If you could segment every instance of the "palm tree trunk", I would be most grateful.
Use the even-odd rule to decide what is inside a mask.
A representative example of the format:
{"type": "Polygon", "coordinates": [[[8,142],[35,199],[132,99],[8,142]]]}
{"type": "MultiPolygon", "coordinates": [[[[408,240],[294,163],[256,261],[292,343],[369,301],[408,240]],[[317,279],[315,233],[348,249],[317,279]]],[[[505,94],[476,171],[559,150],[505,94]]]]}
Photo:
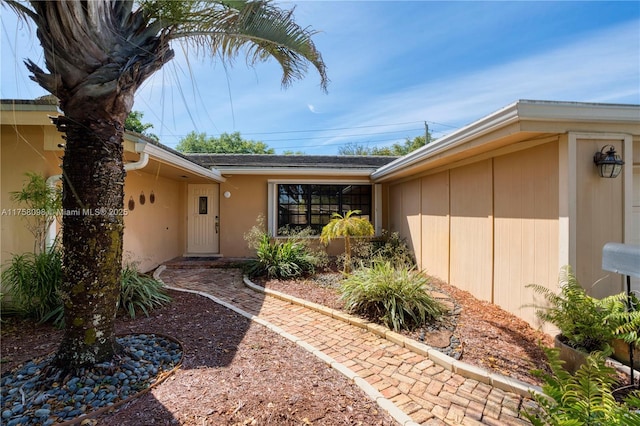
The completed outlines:
{"type": "Polygon", "coordinates": [[[92,111],[110,111],[102,106],[91,105],[84,108],[80,115],[60,117],[55,120],[59,130],[66,132],[66,143],[63,161],[63,283],[62,287],[64,307],[65,332],[55,360],[56,365],[68,370],[109,360],[113,357],[116,346],[114,324],[119,296],[122,255],[124,180],[125,174],[123,162],[123,118],[98,119],[89,116],[92,111]]]}

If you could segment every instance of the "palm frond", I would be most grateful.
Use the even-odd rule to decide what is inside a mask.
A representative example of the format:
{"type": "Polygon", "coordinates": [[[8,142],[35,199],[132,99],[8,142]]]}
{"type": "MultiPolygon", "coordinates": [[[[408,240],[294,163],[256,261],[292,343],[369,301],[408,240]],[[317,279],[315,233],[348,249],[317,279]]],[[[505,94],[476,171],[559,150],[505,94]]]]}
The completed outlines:
{"type": "Polygon", "coordinates": [[[311,38],[318,32],[298,25],[293,18],[293,10],[283,10],[275,6],[269,1],[197,1],[189,2],[190,10],[178,10],[156,9],[155,13],[165,13],[161,18],[165,24],[170,24],[172,39],[181,39],[195,48],[197,53],[208,55],[214,54],[222,59],[234,59],[244,50],[247,63],[252,66],[272,58],[278,62],[282,69],[282,85],[287,88],[294,80],[303,78],[308,69],[308,64],[314,65],[320,76],[322,89],[326,90],[328,82],[325,63],[311,38]]]}

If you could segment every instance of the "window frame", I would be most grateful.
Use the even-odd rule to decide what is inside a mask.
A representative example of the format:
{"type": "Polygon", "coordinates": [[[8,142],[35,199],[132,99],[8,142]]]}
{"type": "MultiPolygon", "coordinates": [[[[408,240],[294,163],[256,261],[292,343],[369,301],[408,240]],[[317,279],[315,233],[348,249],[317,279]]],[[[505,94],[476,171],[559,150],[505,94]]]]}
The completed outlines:
{"type": "MultiPolygon", "coordinates": [[[[303,179],[270,179],[268,182],[268,205],[267,226],[269,234],[274,237],[282,237],[277,235],[278,225],[278,214],[279,196],[278,185],[283,184],[318,185],[354,185],[371,186],[371,215],[370,220],[374,226],[376,235],[380,235],[382,229],[381,225],[382,221],[380,212],[381,212],[382,197],[381,184],[377,184],[373,183],[369,180],[339,180],[341,179],[331,180],[303,179]]],[[[314,236],[316,239],[320,236],[314,236]]]]}

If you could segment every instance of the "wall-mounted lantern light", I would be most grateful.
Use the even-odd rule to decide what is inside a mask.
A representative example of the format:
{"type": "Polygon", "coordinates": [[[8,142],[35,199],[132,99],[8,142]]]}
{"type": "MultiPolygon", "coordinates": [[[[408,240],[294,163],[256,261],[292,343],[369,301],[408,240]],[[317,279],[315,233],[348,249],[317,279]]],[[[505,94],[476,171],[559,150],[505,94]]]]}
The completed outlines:
{"type": "Polygon", "coordinates": [[[229,191],[225,191],[223,195],[224,195],[224,197],[228,199],[229,198],[231,197],[231,193],[229,191]]]}
{"type": "Polygon", "coordinates": [[[619,155],[618,156],[613,145],[605,145],[600,151],[595,153],[594,158],[594,162],[598,168],[599,176],[606,178],[616,178],[620,173],[624,164],[624,162],[619,155]],[[605,154],[605,149],[607,149],[605,154]]]}

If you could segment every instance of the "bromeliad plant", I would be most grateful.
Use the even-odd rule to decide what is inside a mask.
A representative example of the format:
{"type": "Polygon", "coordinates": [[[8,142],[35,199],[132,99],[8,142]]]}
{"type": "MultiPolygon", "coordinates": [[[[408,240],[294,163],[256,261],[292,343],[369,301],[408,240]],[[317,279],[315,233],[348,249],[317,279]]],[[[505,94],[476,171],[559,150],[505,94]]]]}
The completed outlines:
{"type": "Polygon", "coordinates": [[[390,261],[378,260],[371,265],[358,268],[344,279],[341,289],[341,298],[344,302],[347,310],[353,313],[359,314],[373,321],[380,322],[396,332],[402,329],[412,329],[436,320],[445,312],[445,308],[427,292],[429,278],[413,268],[403,264],[394,266],[390,261]]]}

